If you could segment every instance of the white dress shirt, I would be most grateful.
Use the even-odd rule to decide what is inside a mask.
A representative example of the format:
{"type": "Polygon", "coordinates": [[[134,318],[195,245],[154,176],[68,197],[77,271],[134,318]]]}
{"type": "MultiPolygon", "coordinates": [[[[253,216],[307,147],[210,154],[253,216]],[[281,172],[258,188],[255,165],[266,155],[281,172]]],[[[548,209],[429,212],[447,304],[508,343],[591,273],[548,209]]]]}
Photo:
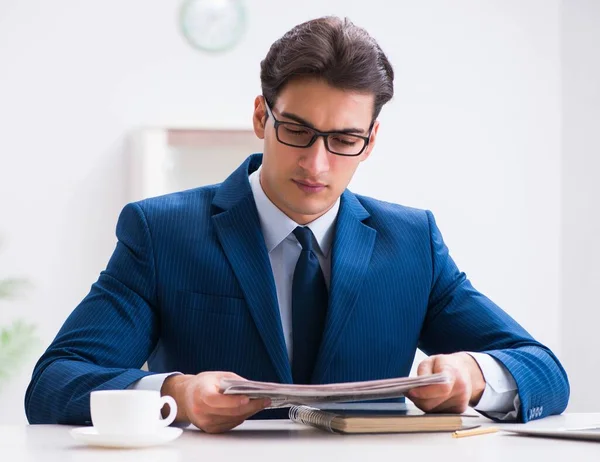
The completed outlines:
{"type": "MultiPolygon", "coordinates": [[[[299,225],[277,208],[266,195],[260,183],[260,168],[250,175],[249,179],[259,216],[261,227],[273,272],[285,341],[290,363],[293,354],[292,347],[292,285],[294,269],[302,249],[292,231],[299,225]]],[[[504,366],[494,358],[486,354],[468,352],[478,364],[485,378],[486,386],[483,395],[475,409],[490,414],[499,419],[515,418],[519,403],[516,384],[512,376],[504,366]]],[[[331,248],[333,240],[334,226],[340,204],[339,198],[332,208],[322,216],[307,225],[311,230],[318,245],[315,248],[317,257],[321,266],[327,287],[329,287],[331,272],[331,248]]],[[[129,387],[135,389],[143,389],[160,390],[165,379],[173,373],[146,376],[129,387]]]]}

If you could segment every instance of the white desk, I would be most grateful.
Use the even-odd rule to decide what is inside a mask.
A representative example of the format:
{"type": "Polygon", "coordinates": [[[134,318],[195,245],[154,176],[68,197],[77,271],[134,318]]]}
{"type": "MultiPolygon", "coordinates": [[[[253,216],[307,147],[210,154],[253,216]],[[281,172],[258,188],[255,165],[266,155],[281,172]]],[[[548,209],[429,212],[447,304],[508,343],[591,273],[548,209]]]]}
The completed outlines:
{"type": "MultiPolygon", "coordinates": [[[[286,421],[248,421],[233,431],[219,435],[209,435],[193,429],[186,430],[182,436],[170,444],[153,448],[124,450],[116,449],[99,449],[88,447],[72,439],[69,426],[49,425],[28,426],[24,425],[0,426],[0,460],[4,462],[22,461],[101,462],[130,462],[179,461],[183,462],[308,461],[330,461],[335,462],[389,460],[397,462],[414,460],[444,462],[460,461],[513,462],[524,461],[533,462],[564,460],[571,462],[600,461],[600,442],[595,442],[538,438],[499,433],[456,439],[452,438],[450,433],[378,435],[339,435],[323,432],[286,421]]],[[[568,414],[532,422],[528,425],[539,427],[586,426],[600,423],[600,414],[568,414]]]]}

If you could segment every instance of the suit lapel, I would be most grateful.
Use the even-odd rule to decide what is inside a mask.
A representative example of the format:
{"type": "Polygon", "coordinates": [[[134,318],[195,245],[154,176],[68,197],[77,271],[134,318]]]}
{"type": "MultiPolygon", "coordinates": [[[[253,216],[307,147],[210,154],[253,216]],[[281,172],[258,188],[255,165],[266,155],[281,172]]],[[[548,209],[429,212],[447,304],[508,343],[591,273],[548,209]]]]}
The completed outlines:
{"type": "Polygon", "coordinates": [[[369,216],[368,212],[351,192],[347,191],[342,195],[332,250],[330,296],[325,329],[319,353],[313,374],[313,383],[321,382],[330,365],[335,353],[345,326],[353,312],[369,265],[375,242],[377,231],[361,222],[369,216]]]}
{"type": "Polygon", "coordinates": [[[276,293],[276,288],[268,254],[265,244],[255,203],[247,176],[260,165],[261,157],[256,155],[251,157],[222,184],[214,198],[213,205],[224,211],[213,216],[213,221],[218,237],[243,291],[252,316],[279,378],[282,383],[292,383],[291,371],[284,339],[276,293]]]}

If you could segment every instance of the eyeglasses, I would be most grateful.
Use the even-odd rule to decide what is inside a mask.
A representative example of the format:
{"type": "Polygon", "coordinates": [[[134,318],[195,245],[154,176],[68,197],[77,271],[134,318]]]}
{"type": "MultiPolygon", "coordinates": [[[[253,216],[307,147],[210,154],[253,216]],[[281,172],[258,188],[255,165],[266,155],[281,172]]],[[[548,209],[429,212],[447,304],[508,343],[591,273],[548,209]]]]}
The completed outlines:
{"type": "Polygon", "coordinates": [[[322,132],[302,124],[287,122],[283,122],[276,119],[269,105],[265,100],[265,105],[269,116],[273,118],[277,140],[284,145],[301,148],[307,148],[313,145],[319,137],[323,137],[325,146],[328,151],[334,154],[342,156],[357,156],[361,154],[369,144],[370,137],[374,122],[374,120],[368,130],[369,136],[362,136],[354,134],[339,132],[322,132]]]}

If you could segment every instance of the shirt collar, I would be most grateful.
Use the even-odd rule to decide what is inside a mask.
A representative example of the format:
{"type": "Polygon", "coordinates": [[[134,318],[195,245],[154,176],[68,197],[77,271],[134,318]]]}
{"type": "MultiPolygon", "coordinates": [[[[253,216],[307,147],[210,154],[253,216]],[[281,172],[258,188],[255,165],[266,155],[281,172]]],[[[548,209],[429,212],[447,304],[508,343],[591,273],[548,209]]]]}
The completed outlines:
{"type": "MultiPolygon", "coordinates": [[[[266,246],[269,253],[291,234],[298,224],[282,212],[266,195],[260,183],[260,176],[261,166],[248,177],[256,205],[266,246]]],[[[334,225],[339,209],[340,201],[339,197],[332,208],[323,215],[307,225],[311,230],[318,244],[320,251],[324,257],[328,256],[332,245],[333,237],[334,225]]]]}

